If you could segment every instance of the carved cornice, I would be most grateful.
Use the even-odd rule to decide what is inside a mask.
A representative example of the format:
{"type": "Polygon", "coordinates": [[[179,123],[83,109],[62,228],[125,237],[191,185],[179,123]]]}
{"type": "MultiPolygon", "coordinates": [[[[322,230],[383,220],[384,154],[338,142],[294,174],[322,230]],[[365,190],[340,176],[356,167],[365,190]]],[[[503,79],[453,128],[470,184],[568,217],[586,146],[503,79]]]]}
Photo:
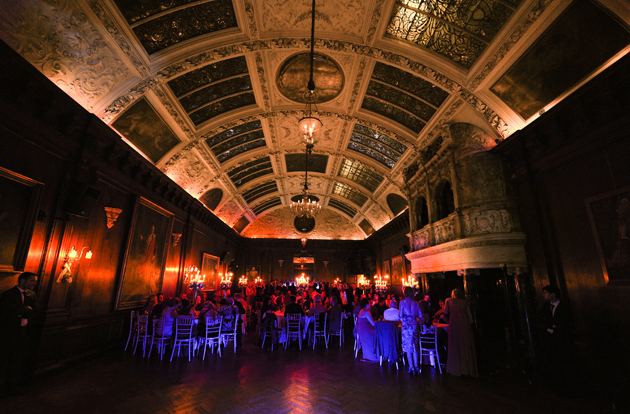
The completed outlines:
{"type": "Polygon", "coordinates": [[[536,20],[540,17],[553,0],[540,0],[527,15],[526,19],[517,26],[512,32],[507,41],[503,43],[488,62],[470,84],[468,85],[470,90],[475,90],[488,75],[522,37],[536,20]]]}
{"type": "MultiPolygon", "coordinates": [[[[320,49],[356,54],[372,58],[410,71],[426,79],[452,94],[456,95],[468,103],[484,117],[497,131],[503,137],[507,136],[509,126],[495,112],[478,97],[461,85],[440,72],[425,65],[402,55],[379,48],[341,41],[324,39],[318,39],[315,46],[320,49]]],[[[251,52],[266,50],[288,48],[309,49],[309,40],[304,38],[275,38],[277,39],[249,41],[218,48],[198,54],[171,65],[159,71],[156,76],[165,81],[182,73],[206,64],[251,52]]]]}

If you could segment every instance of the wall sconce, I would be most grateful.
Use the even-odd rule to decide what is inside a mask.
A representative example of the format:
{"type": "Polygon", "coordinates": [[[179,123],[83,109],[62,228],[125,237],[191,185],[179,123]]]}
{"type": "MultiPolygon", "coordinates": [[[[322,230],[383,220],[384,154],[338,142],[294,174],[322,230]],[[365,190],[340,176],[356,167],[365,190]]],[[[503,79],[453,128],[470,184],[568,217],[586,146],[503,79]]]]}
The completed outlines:
{"type": "Polygon", "coordinates": [[[325,267],[326,269],[327,267],[327,266],[329,262],[330,261],[323,261],[323,263],[325,267]]]}
{"type": "Polygon", "coordinates": [[[303,247],[305,247],[307,240],[307,238],[301,238],[301,242],[303,247]]]}
{"type": "Polygon", "coordinates": [[[282,259],[278,259],[278,260],[280,267],[282,267],[284,260],[282,259]]]}
{"type": "Polygon", "coordinates": [[[106,211],[107,221],[107,228],[112,228],[117,219],[123,210],[121,209],[110,207],[104,207],[105,213],[106,211]]]}
{"type": "Polygon", "coordinates": [[[182,235],[181,233],[172,233],[172,243],[173,247],[176,247],[180,240],[182,235]]]}
{"type": "Polygon", "coordinates": [[[77,251],[73,245],[71,249],[66,255],[62,269],[56,281],[58,283],[64,282],[65,283],[72,283],[73,279],[72,270],[72,265],[77,262],[75,271],[77,271],[80,264],[81,259],[84,258],[88,260],[92,258],[93,254],[88,246],[83,247],[77,259],[77,251]],[[88,249],[84,256],[85,249],[88,249]]]}

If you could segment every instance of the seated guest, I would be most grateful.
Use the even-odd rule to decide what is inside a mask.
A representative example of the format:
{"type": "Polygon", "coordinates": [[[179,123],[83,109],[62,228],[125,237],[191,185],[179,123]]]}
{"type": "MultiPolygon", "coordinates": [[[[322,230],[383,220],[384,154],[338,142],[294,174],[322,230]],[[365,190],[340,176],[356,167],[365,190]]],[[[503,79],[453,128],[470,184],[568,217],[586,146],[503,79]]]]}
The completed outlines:
{"type": "Polygon", "coordinates": [[[343,310],[338,302],[338,296],[332,296],[330,300],[331,306],[328,312],[328,331],[339,331],[341,327],[343,310]]]}
{"type": "Polygon", "coordinates": [[[444,314],[445,300],[440,298],[439,303],[439,308],[435,313],[433,320],[438,323],[448,323],[448,322],[444,314]]]}
{"type": "Polygon", "coordinates": [[[287,314],[298,314],[302,316],[306,315],[302,307],[296,303],[297,301],[295,296],[290,296],[289,299],[289,303],[285,308],[285,318],[287,314]]]}
{"type": "Polygon", "coordinates": [[[386,298],[384,295],[380,295],[377,300],[377,303],[371,307],[371,313],[374,320],[381,320],[384,312],[388,307],[386,304],[386,298]]]}
{"type": "Polygon", "coordinates": [[[205,301],[205,296],[203,292],[199,292],[199,293],[195,301],[194,311],[201,311],[202,308],[205,301]]]}
{"type": "Polygon", "coordinates": [[[383,319],[386,321],[392,321],[399,322],[400,320],[399,315],[398,306],[397,302],[392,300],[390,303],[390,308],[386,309],[383,313],[383,319]]]}
{"type": "Polygon", "coordinates": [[[151,294],[147,299],[140,312],[141,315],[151,314],[153,309],[158,303],[157,295],[155,294],[151,294]]]}
{"type": "Polygon", "coordinates": [[[172,336],[174,320],[179,316],[177,310],[181,304],[177,298],[172,298],[167,304],[160,316],[163,318],[163,323],[159,324],[157,328],[157,334],[163,336],[169,337],[172,336]]]}
{"type": "Polygon", "coordinates": [[[315,295],[314,298],[314,304],[311,308],[308,313],[308,316],[312,316],[317,313],[317,314],[326,312],[326,310],[322,304],[322,297],[319,295],[315,295]]]}
{"type": "Polygon", "coordinates": [[[360,307],[361,309],[357,317],[357,324],[354,331],[358,334],[363,356],[362,360],[370,362],[378,362],[378,358],[376,354],[375,343],[375,324],[371,314],[369,300],[366,298],[361,301],[360,307]]]}
{"type": "Polygon", "coordinates": [[[238,323],[238,308],[234,305],[233,300],[230,296],[226,299],[220,299],[220,305],[221,305],[218,311],[219,315],[223,317],[222,328],[222,332],[230,332],[234,330],[234,324],[238,323]]]}
{"type": "Polygon", "coordinates": [[[183,299],[181,303],[181,307],[182,308],[177,311],[178,315],[183,316],[190,316],[194,317],[195,316],[194,311],[189,300],[185,299],[183,299]]]}
{"type": "Polygon", "coordinates": [[[432,319],[430,317],[430,312],[431,312],[429,303],[428,302],[423,300],[424,301],[420,301],[419,305],[421,310],[424,322],[423,323],[424,327],[427,328],[431,327],[432,323],[432,319]]]}
{"type": "Polygon", "coordinates": [[[153,308],[151,312],[151,315],[152,319],[156,319],[161,317],[162,315],[163,310],[167,307],[169,302],[171,298],[166,299],[168,300],[164,300],[161,302],[159,302],[159,294],[158,296],[158,304],[156,304],[153,308]]]}

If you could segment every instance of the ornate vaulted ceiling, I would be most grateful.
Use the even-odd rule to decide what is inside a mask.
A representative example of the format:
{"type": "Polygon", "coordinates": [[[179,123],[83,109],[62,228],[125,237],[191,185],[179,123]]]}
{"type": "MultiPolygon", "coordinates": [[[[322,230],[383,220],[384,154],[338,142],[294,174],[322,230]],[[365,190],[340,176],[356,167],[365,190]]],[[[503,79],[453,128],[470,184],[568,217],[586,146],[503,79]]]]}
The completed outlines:
{"type": "MultiPolygon", "coordinates": [[[[304,149],[298,137],[297,122],[302,116],[303,104],[286,97],[297,92],[286,81],[288,59],[308,51],[310,44],[310,0],[23,0],[3,3],[0,36],[68,94],[115,129],[131,145],[238,232],[247,237],[303,237],[295,228],[288,206],[303,186],[305,164],[304,149]]],[[[314,77],[326,94],[327,82],[343,87],[317,106],[325,129],[309,160],[309,189],[324,206],[309,238],[362,239],[389,222],[406,207],[404,168],[439,150],[441,129],[453,122],[468,122],[494,135],[497,140],[507,139],[630,49],[630,6],[620,0],[476,0],[317,0],[315,51],[326,64],[314,77]]]]}

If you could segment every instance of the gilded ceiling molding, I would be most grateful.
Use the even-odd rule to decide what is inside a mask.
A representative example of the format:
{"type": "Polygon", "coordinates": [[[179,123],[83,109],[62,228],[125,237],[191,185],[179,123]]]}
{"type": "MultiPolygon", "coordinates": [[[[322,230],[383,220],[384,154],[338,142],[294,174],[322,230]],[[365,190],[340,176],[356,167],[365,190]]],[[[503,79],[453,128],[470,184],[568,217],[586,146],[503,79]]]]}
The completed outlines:
{"type": "Polygon", "coordinates": [[[261,53],[257,52],[255,55],[256,69],[258,74],[260,87],[262,92],[263,106],[265,111],[269,111],[271,107],[270,100],[269,92],[267,84],[267,79],[265,75],[265,70],[261,53]]]}
{"type": "Polygon", "coordinates": [[[247,17],[247,21],[249,28],[250,38],[254,39],[258,39],[258,30],[255,17],[255,8],[252,0],[244,0],[245,6],[245,13],[247,17]]]}
{"type": "Polygon", "coordinates": [[[375,5],[374,10],[369,28],[367,37],[366,42],[367,44],[371,44],[374,40],[375,35],[378,28],[382,13],[385,2],[385,0],[377,0],[375,5]]]}
{"type": "MultiPolygon", "coordinates": [[[[316,44],[317,48],[328,50],[355,54],[370,57],[410,71],[419,75],[429,81],[436,84],[445,90],[460,97],[478,111],[497,131],[503,137],[507,137],[509,128],[502,118],[480,99],[463,86],[441,73],[417,61],[412,60],[402,55],[374,47],[348,42],[324,39],[317,39],[316,44]]],[[[204,52],[169,66],[159,71],[157,76],[166,80],[198,66],[249,52],[282,48],[290,48],[307,49],[309,41],[306,39],[286,38],[263,40],[252,42],[245,42],[204,52]]]]}
{"type": "Polygon", "coordinates": [[[2,6],[3,24],[3,38],[22,56],[60,88],[90,112],[107,95],[132,77],[130,71],[118,57],[108,42],[104,40],[99,30],[91,23],[83,10],[72,1],[57,1],[50,4],[42,2],[35,3],[13,2],[4,2],[2,6]]]}
{"type": "Polygon", "coordinates": [[[145,94],[149,90],[153,89],[155,86],[160,85],[160,81],[154,77],[150,77],[142,80],[131,88],[128,93],[119,97],[106,108],[100,117],[104,122],[109,123],[117,114],[121,112],[132,103],[145,94]]]}
{"type": "Polygon", "coordinates": [[[133,48],[128,42],[125,36],[121,34],[111,15],[102,6],[99,0],[92,0],[88,2],[88,6],[101,22],[107,31],[112,37],[122,52],[126,55],[133,66],[141,76],[145,77],[149,75],[149,70],[133,48]]]}
{"type": "Polygon", "coordinates": [[[195,136],[194,132],[191,130],[186,122],[180,115],[173,104],[171,99],[165,94],[161,87],[156,87],[152,90],[173,119],[178,125],[182,130],[189,140],[194,140],[195,136]]]}
{"type": "Polygon", "coordinates": [[[349,105],[348,106],[348,112],[353,112],[358,96],[359,92],[361,88],[361,84],[364,76],[365,70],[367,63],[367,58],[362,58],[357,72],[356,79],[355,83],[353,87],[349,105]]]}
{"type": "Polygon", "coordinates": [[[450,107],[440,118],[438,124],[433,127],[432,130],[421,139],[418,144],[418,148],[423,148],[429,145],[436,137],[443,133],[444,127],[446,123],[462,105],[464,101],[457,99],[450,107]]]}
{"type": "Polygon", "coordinates": [[[469,90],[475,90],[480,84],[504,57],[521,38],[523,35],[531,26],[543,13],[554,0],[540,0],[530,11],[527,15],[525,20],[520,23],[512,32],[507,41],[503,43],[484,67],[469,85],[469,90]]]}

